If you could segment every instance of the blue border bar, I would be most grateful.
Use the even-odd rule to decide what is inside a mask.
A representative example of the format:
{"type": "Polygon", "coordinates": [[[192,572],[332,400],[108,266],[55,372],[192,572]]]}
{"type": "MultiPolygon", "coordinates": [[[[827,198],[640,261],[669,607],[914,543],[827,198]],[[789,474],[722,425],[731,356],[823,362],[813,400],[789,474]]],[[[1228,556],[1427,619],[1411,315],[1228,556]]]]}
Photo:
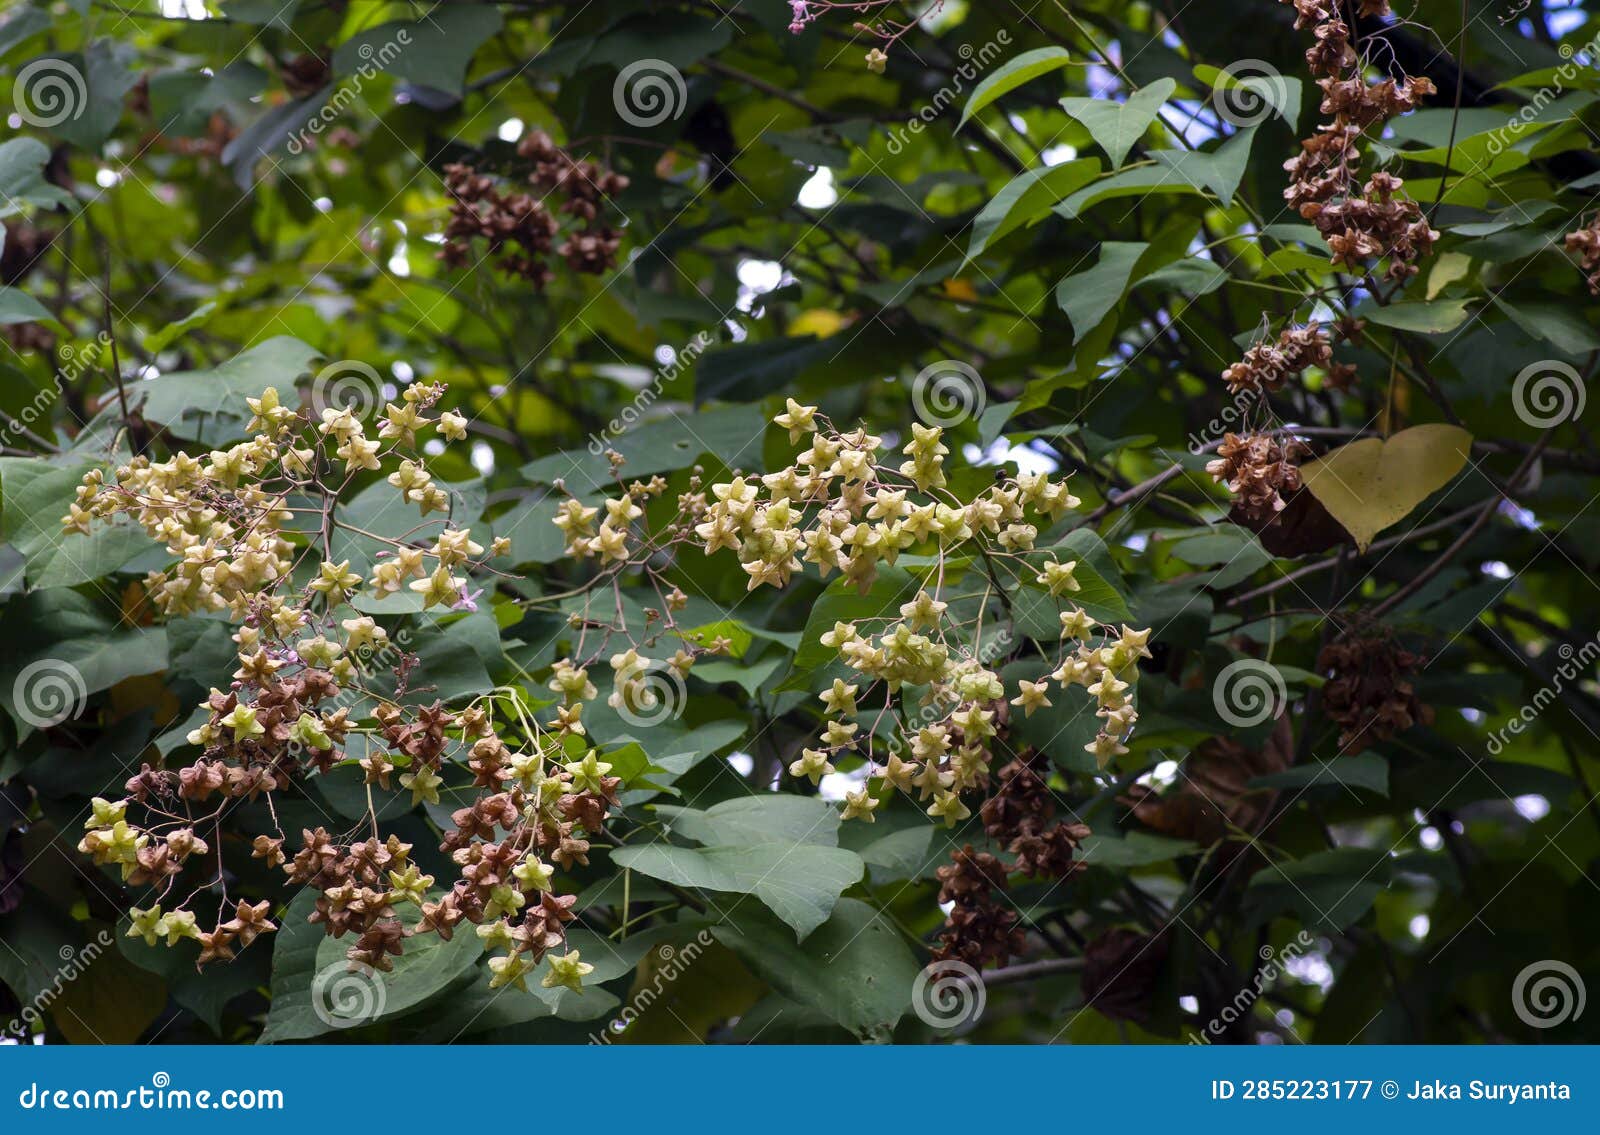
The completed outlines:
{"type": "Polygon", "coordinates": [[[1283,1122],[1293,1131],[1399,1131],[1417,1135],[1443,1119],[1456,1131],[1503,1131],[1507,1123],[1537,1122],[1540,1131],[1595,1128],[1599,1096],[1595,1047],[1010,1047],[954,1046],[890,1048],[768,1047],[525,1047],[495,1046],[0,1048],[0,1132],[170,1132],[222,1118],[229,1131],[285,1131],[285,1121],[313,1123],[319,1131],[347,1123],[456,1126],[474,1115],[514,1122],[522,1104],[544,1122],[648,1125],[652,1133],[685,1130],[699,1135],[816,1134],[819,1129],[903,1131],[915,1124],[1034,1125],[1052,1131],[1100,1122],[1144,1132],[1159,1124],[1283,1122]],[[253,1110],[237,1106],[250,1100],[270,1106],[253,1110]]]}

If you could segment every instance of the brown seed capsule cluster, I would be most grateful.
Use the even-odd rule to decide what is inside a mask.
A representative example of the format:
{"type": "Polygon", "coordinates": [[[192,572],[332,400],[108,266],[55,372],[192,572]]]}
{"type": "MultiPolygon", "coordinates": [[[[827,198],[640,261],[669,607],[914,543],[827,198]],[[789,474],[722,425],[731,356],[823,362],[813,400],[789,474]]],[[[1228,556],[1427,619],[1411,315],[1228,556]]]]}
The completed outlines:
{"type": "Polygon", "coordinates": [[[1587,275],[1587,283],[1592,295],[1600,295],[1600,212],[1586,226],[1566,235],[1564,239],[1566,249],[1580,257],[1581,266],[1587,275]]]}
{"type": "Polygon", "coordinates": [[[502,192],[498,179],[461,162],[445,167],[445,184],[453,202],[439,258],[454,268],[472,265],[474,240],[487,243],[487,255],[506,273],[526,279],[541,289],[555,276],[548,259],[558,256],[571,271],[599,276],[615,266],[621,232],[600,220],[603,205],[627,188],[628,178],[588,160],[575,160],[546,134],[535,131],[518,144],[518,156],[533,164],[525,181],[539,192],[502,192]],[[554,198],[564,198],[558,209],[551,211],[554,198]]]}
{"type": "Polygon", "coordinates": [[[1026,950],[1026,937],[1019,925],[1020,918],[1014,906],[1001,897],[1009,885],[1008,868],[999,858],[987,852],[977,852],[970,844],[952,854],[950,864],[940,867],[936,873],[940,883],[938,902],[953,904],[940,938],[941,944],[933,953],[936,960],[959,960],[978,970],[991,963],[1000,964],[1026,950]]]}
{"type": "MultiPolygon", "coordinates": [[[[1397,196],[1403,182],[1383,170],[1361,181],[1357,140],[1392,117],[1414,109],[1435,87],[1426,77],[1369,83],[1363,75],[1363,64],[1351,42],[1351,32],[1334,0],[1281,0],[1297,9],[1296,28],[1313,30],[1314,44],[1306,52],[1307,63],[1323,93],[1320,111],[1331,119],[1301,144],[1303,152],[1284,164],[1292,180],[1284,195],[1287,202],[1320,231],[1333,253],[1333,264],[1363,273],[1368,262],[1388,258],[1388,278],[1402,281],[1418,272],[1415,261],[1428,253],[1440,234],[1428,225],[1417,202],[1397,196]]],[[[1362,15],[1388,15],[1388,0],[1362,0],[1362,15]]]]}
{"type": "Polygon", "coordinates": [[[1170,948],[1170,936],[1164,932],[1153,936],[1133,929],[1119,927],[1108,930],[1090,942],[1085,951],[1085,963],[1080,986],[1086,1004],[1111,1019],[1142,1023],[1152,1016],[1154,998],[1170,948]]]}
{"type": "Polygon", "coordinates": [[[999,772],[999,785],[979,811],[987,835],[1014,857],[1009,865],[993,854],[974,851],[970,844],[952,855],[952,862],[936,871],[941,884],[939,902],[953,904],[934,957],[959,960],[980,969],[989,962],[1000,964],[1026,947],[1015,908],[1002,897],[1012,876],[1065,879],[1082,870],[1082,862],[1074,858],[1079,845],[1091,832],[1082,824],[1056,820],[1054,799],[1041,773],[1042,757],[1030,751],[1005,765],[999,772]]]}
{"type": "Polygon", "coordinates": [[[1385,740],[1417,724],[1430,724],[1434,718],[1433,708],[1419,700],[1411,679],[1426,662],[1426,658],[1395,643],[1387,633],[1380,630],[1349,633],[1330,643],[1320,652],[1316,666],[1329,678],[1321,690],[1325,713],[1341,726],[1340,746],[1347,752],[1355,752],[1371,744],[1385,740]]]}
{"type": "Polygon", "coordinates": [[[1275,342],[1260,342],[1248,349],[1240,362],[1231,365],[1221,373],[1231,395],[1246,390],[1277,391],[1292,378],[1298,377],[1309,367],[1331,368],[1332,350],[1327,333],[1316,321],[1303,326],[1286,328],[1275,342]]]}
{"type": "Polygon", "coordinates": [[[1258,433],[1242,436],[1228,433],[1218,450],[1218,457],[1207,464],[1206,471],[1236,496],[1238,509],[1247,518],[1263,522],[1269,520],[1285,507],[1284,495],[1300,489],[1301,479],[1297,461],[1310,453],[1304,444],[1292,438],[1282,441],[1267,433],[1258,433]]]}

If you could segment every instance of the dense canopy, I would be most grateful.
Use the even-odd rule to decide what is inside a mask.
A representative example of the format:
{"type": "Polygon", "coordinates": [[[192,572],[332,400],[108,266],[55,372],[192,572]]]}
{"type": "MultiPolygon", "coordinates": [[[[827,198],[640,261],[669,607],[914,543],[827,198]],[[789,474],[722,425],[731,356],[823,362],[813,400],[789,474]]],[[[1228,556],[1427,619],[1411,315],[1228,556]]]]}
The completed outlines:
{"type": "Polygon", "coordinates": [[[482,1042],[1460,1043],[1594,1039],[1583,996],[1598,975],[1600,517],[1588,386],[1600,364],[1600,6],[1585,0],[1043,0],[607,0],[11,0],[0,35],[0,1032],[18,1042],[482,1042]]]}

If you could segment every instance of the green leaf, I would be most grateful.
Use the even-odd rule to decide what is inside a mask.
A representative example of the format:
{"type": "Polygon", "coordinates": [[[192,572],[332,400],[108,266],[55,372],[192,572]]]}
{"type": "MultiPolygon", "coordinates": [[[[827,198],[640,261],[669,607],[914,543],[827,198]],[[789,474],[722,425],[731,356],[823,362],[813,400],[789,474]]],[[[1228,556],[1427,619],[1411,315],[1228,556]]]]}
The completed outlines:
{"type": "Polygon", "coordinates": [[[1109,157],[1112,168],[1121,167],[1131,149],[1154,121],[1165,103],[1176,90],[1177,83],[1169,78],[1161,78],[1134,93],[1122,102],[1106,98],[1072,97],[1060,99],[1060,104],[1067,114],[1084,126],[1109,157]]]}
{"type": "Polygon", "coordinates": [[[420,21],[391,21],[359,34],[341,44],[333,54],[333,68],[337,75],[365,79],[383,73],[460,97],[463,93],[467,68],[478,48],[503,27],[500,12],[491,5],[464,4],[438,7],[420,21]]]}
{"type": "Polygon", "coordinates": [[[1281,772],[1255,778],[1250,782],[1252,787],[1297,789],[1338,785],[1367,789],[1387,797],[1389,766],[1386,760],[1373,752],[1336,758],[1326,761],[1312,759],[1306,763],[1281,772]]]}
{"type": "Polygon", "coordinates": [[[974,220],[966,256],[969,261],[1018,228],[1032,225],[1049,214],[1052,207],[1063,198],[1094,179],[1101,171],[1099,158],[1083,158],[1053,166],[1025,171],[1011,181],[982,209],[974,220]]]}
{"type": "Polygon", "coordinates": [[[38,300],[14,287],[0,286],[0,326],[28,322],[45,322],[58,325],[54,317],[38,300]]]}
{"type": "Polygon", "coordinates": [[[1104,178],[1074,193],[1053,210],[1058,216],[1074,221],[1090,208],[1106,201],[1128,197],[1143,197],[1153,195],[1203,195],[1204,189],[1173,176],[1172,171],[1160,165],[1137,165],[1110,177],[1104,178]]]}
{"type": "Polygon", "coordinates": [[[754,895],[794,930],[797,939],[802,941],[827,919],[842,891],[861,878],[865,865],[856,853],[833,847],[778,842],[692,849],[661,844],[622,848],[611,853],[615,864],[681,886],[754,895]]]}
{"type": "Polygon", "coordinates": [[[1170,175],[1192,186],[1208,190],[1216,195],[1224,206],[1231,204],[1247,165],[1256,128],[1250,127],[1240,130],[1211,152],[1163,150],[1151,152],[1150,157],[1170,171],[1170,175]]]}
{"type": "Polygon", "coordinates": [[[267,387],[276,387],[287,400],[298,379],[310,372],[319,352],[295,337],[275,336],[245,350],[220,365],[208,370],[173,372],[137,384],[131,392],[138,400],[145,418],[167,425],[182,437],[202,437],[209,441],[237,440],[245,436],[244,426],[249,415],[243,398],[257,396],[267,387]]]}
{"type": "Polygon", "coordinates": [[[1442,299],[1430,301],[1408,301],[1382,306],[1375,304],[1364,305],[1356,314],[1371,323],[1399,330],[1432,334],[1452,331],[1466,320],[1468,306],[1473,301],[1466,299],[1442,299]]]}
{"type": "MultiPolygon", "coordinates": [[[[680,415],[636,426],[596,447],[541,457],[521,468],[524,478],[546,484],[563,478],[569,490],[578,493],[600,491],[614,486],[614,476],[604,450],[613,449],[625,457],[624,476],[632,478],[687,468],[707,454],[727,464],[749,469],[759,464],[766,421],[759,405],[733,405],[680,415]]],[[[547,504],[549,519],[555,516],[554,504],[547,504]]]]}
{"type": "Polygon", "coordinates": [[[1038,77],[1068,65],[1071,61],[1067,50],[1059,47],[1044,47],[1022,53],[988,76],[973,90],[957,126],[958,131],[973,116],[1007,93],[1038,77]]]}
{"type": "Polygon", "coordinates": [[[656,812],[667,821],[671,834],[694,840],[708,846],[746,845],[777,840],[828,847],[837,846],[840,822],[839,811],[834,805],[815,797],[802,797],[783,794],[764,794],[725,801],[705,810],[658,804],[656,812]]]}
{"type": "Polygon", "coordinates": [[[1300,79],[1265,69],[1257,62],[1254,67],[1236,64],[1238,71],[1202,64],[1193,67],[1194,76],[1217,92],[1229,92],[1223,96],[1233,113],[1233,120],[1237,122],[1259,121],[1262,116],[1259,112],[1263,105],[1292,127],[1297,123],[1302,99],[1302,84],[1300,79]]]}
{"type": "Polygon", "coordinates": [[[483,948],[471,930],[459,931],[447,942],[432,934],[407,939],[404,955],[393,959],[393,972],[364,971],[349,973],[345,955],[348,942],[327,937],[322,925],[307,922],[317,896],[313,889],[302,890],[279,919],[280,928],[273,936],[272,999],[261,1043],[308,1039],[403,1015],[442,994],[475,968],[483,948]]]}
{"type": "Polygon", "coordinates": [[[1140,867],[1166,862],[1199,850],[1197,845],[1189,841],[1175,839],[1134,831],[1121,838],[1095,834],[1082,841],[1078,858],[1089,866],[1117,869],[1140,867]]]}
{"type": "Polygon", "coordinates": [[[896,615],[900,606],[914,598],[919,583],[904,567],[880,567],[877,576],[865,594],[861,594],[853,583],[841,577],[833,579],[816,602],[811,606],[799,649],[794,656],[793,667],[797,674],[807,674],[836,660],[838,656],[836,650],[821,643],[820,636],[832,630],[835,622],[859,622],[863,620],[882,619],[896,615]]]}
{"type": "Polygon", "coordinates": [[[1121,302],[1136,264],[1150,245],[1142,242],[1106,242],[1101,244],[1098,262],[1094,267],[1063,279],[1056,287],[1057,303],[1072,321],[1074,345],[1097,326],[1104,317],[1121,302]]]}
{"type": "Polygon", "coordinates": [[[108,576],[157,546],[137,525],[125,517],[110,523],[97,522],[89,534],[63,532],[60,523],[86,473],[97,466],[79,465],[67,467],[52,466],[40,459],[0,458],[0,535],[26,557],[26,578],[32,587],[43,589],[78,586],[108,576]]]}
{"type": "Polygon", "coordinates": [[[0,219],[21,213],[25,204],[48,209],[58,206],[72,207],[76,201],[71,194],[44,180],[44,168],[50,159],[50,149],[42,142],[32,137],[14,137],[0,144],[0,219]]]}
{"type": "Polygon", "coordinates": [[[1387,848],[1364,849],[1346,848],[1317,853],[1295,861],[1272,866],[1255,875],[1245,893],[1245,906],[1259,922],[1285,911],[1292,911],[1308,929],[1318,932],[1339,933],[1362,917],[1391,880],[1392,866],[1387,848]]]}
{"type": "Polygon", "coordinates": [[[19,738],[27,738],[38,718],[84,709],[82,698],[107,689],[129,677],[161,671],[167,667],[167,645],[164,627],[117,628],[80,593],[65,588],[33,592],[10,599],[0,611],[0,638],[12,645],[0,659],[0,704],[16,720],[19,738]],[[31,707],[28,715],[19,714],[19,700],[31,707]]]}
{"type": "Polygon", "coordinates": [[[1181,259],[1140,277],[1134,284],[1135,288],[1153,287],[1170,289],[1197,297],[1206,295],[1224,285],[1229,279],[1228,273],[1212,260],[1197,256],[1181,259]]]}
{"type": "Polygon", "coordinates": [[[857,849],[869,868],[873,886],[893,882],[906,882],[929,876],[945,857],[943,847],[934,848],[936,829],[933,825],[919,821],[903,829],[874,839],[857,849]]]}
{"type": "Polygon", "coordinates": [[[919,972],[916,960],[892,922],[858,899],[841,899],[831,917],[799,947],[782,928],[756,912],[737,910],[728,924],[712,928],[716,938],[732,949],[757,976],[795,1003],[816,1009],[863,1040],[884,1042],[911,1003],[912,991],[919,972]]]}

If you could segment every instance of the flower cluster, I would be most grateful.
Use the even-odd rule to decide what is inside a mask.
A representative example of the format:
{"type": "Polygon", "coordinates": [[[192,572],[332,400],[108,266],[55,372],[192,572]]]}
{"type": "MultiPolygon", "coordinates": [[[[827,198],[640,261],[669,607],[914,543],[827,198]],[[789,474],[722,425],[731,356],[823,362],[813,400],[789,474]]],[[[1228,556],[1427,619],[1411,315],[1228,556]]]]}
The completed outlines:
{"type": "MultiPolygon", "coordinates": [[[[790,766],[790,775],[817,783],[846,759],[866,763],[868,776],[845,800],[845,818],[867,820],[896,791],[919,798],[929,814],[951,827],[972,815],[961,795],[987,785],[994,742],[1012,706],[1029,716],[1075,685],[1094,699],[1102,727],[1087,748],[1102,765],[1127,752],[1123,743],[1138,718],[1130,695],[1150,631],[1105,627],[1076,605],[1060,611],[1059,646],[1035,679],[1007,684],[976,648],[991,600],[1007,603],[1019,586],[1062,602],[1078,589],[1077,562],[1036,546],[1042,532],[1079,504],[1065,481],[1032,474],[1000,478],[968,501],[947,488],[941,428],[917,425],[896,459],[884,453],[883,440],[861,429],[839,434],[817,411],[791,400],[773,422],[808,444],[791,465],[760,477],[735,476],[705,492],[697,473],[662,533],[644,531],[645,504],[665,490],[659,479],[634,484],[597,507],[567,498],[554,520],[568,538],[568,551],[616,573],[631,564],[655,578],[661,553],[677,543],[736,554],[749,588],[785,586],[809,565],[823,578],[836,572],[864,595],[903,554],[920,565],[902,593],[884,597],[881,615],[837,623],[820,635],[820,644],[836,652],[847,673],[822,693],[824,729],[790,766]],[[982,591],[963,589],[968,577],[978,580],[982,591]]],[[[641,655],[634,646],[610,658],[618,685],[612,704],[629,700],[631,685],[662,665],[683,674],[711,644],[686,646],[667,663],[641,655]]],[[[574,702],[596,695],[584,665],[564,660],[554,682],[574,702]]],[[[670,631],[674,595],[668,594],[668,614],[646,613],[670,631]]],[[[608,643],[624,626],[596,623],[608,643]]]]}
{"type": "MultiPolygon", "coordinates": [[[[1405,280],[1419,271],[1414,261],[1428,253],[1440,234],[1429,226],[1417,202],[1398,196],[1402,180],[1380,170],[1362,183],[1357,171],[1361,157],[1356,142],[1370,129],[1414,108],[1435,89],[1426,77],[1368,83],[1339,6],[1331,0],[1281,0],[1296,7],[1296,29],[1312,29],[1315,41],[1305,56],[1323,94],[1320,112],[1332,118],[1301,144],[1302,152],[1284,165],[1292,180],[1284,195],[1287,202],[1322,233],[1333,253],[1333,264],[1364,273],[1366,262],[1387,258],[1389,279],[1405,280]]],[[[1388,0],[1361,0],[1360,11],[1363,16],[1388,16],[1388,0]]]]}
{"type": "Polygon", "coordinates": [[[604,203],[626,189],[629,179],[588,160],[575,160],[545,133],[534,131],[518,142],[518,156],[533,164],[525,180],[540,193],[501,192],[496,178],[461,162],[447,166],[445,184],[453,202],[439,258],[454,268],[472,264],[472,241],[480,238],[488,244],[487,255],[504,271],[543,288],[555,275],[546,261],[552,254],[562,259],[571,271],[598,276],[614,267],[621,233],[599,219],[604,203]],[[546,202],[557,193],[565,198],[557,213],[576,221],[576,226],[565,228],[546,202]]]}
{"type": "MultiPolygon", "coordinates": [[[[419,658],[396,647],[410,632],[398,623],[474,607],[467,578],[510,549],[503,537],[486,549],[450,519],[452,497],[430,474],[418,448],[420,434],[448,443],[466,437],[466,420],[454,411],[434,412],[444,388],[417,382],[384,408],[373,432],[350,407],[291,409],[273,387],[248,400],[251,439],[199,457],[178,451],[165,461],[136,457],[108,478],[96,471],[87,476],[63,524],[72,532],[127,516],[164,546],[175,562],[143,581],[152,604],[165,615],[222,612],[234,628],[238,667],[225,689],[211,689],[187,738],[200,752],[185,768],[143,767],[116,802],[97,798],[80,850],[152,894],[132,915],[132,934],[149,942],[197,940],[200,964],[226,959],[275,927],[270,900],[229,899],[220,828],[223,816],[241,801],[265,800],[273,828],[254,838],[253,857],[318,893],[312,920],[335,938],[348,938],[350,966],[389,970],[409,937],[422,932],[448,938],[463,919],[500,955],[490,960],[493,985],[518,984],[548,952],[563,945],[574,899],[553,892],[554,870],[587,863],[588,837],[601,832],[620,785],[569,720],[547,727],[531,717],[518,690],[489,691],[458,712],[410,694],[419,658]],[[412,845],[379,834],[375,809],[367,839],[306,829],[290,855],[274,798],[342,765],[360,772],[369,796],[398,791],[432,807],[457,878],[442,887],[411,858],[412,845]],[[349,524],[338,504],[349,489],[385,482],[422,518],[442,512],[395,539],[349,524]],[[357,604],[407,594],[417,596],[387,627],[357,604]],[[196,900],[218,892],[222,907],[210,930],[199,924],[196,900]],[[369,672],[366,659],[393,661],[390,676],[369,672]],[[445,812],[443,792],[464,805],[445,812]]],[[[588,967],[573,953],[552,959],[546,983],[576,986],[588,967]]]]}

